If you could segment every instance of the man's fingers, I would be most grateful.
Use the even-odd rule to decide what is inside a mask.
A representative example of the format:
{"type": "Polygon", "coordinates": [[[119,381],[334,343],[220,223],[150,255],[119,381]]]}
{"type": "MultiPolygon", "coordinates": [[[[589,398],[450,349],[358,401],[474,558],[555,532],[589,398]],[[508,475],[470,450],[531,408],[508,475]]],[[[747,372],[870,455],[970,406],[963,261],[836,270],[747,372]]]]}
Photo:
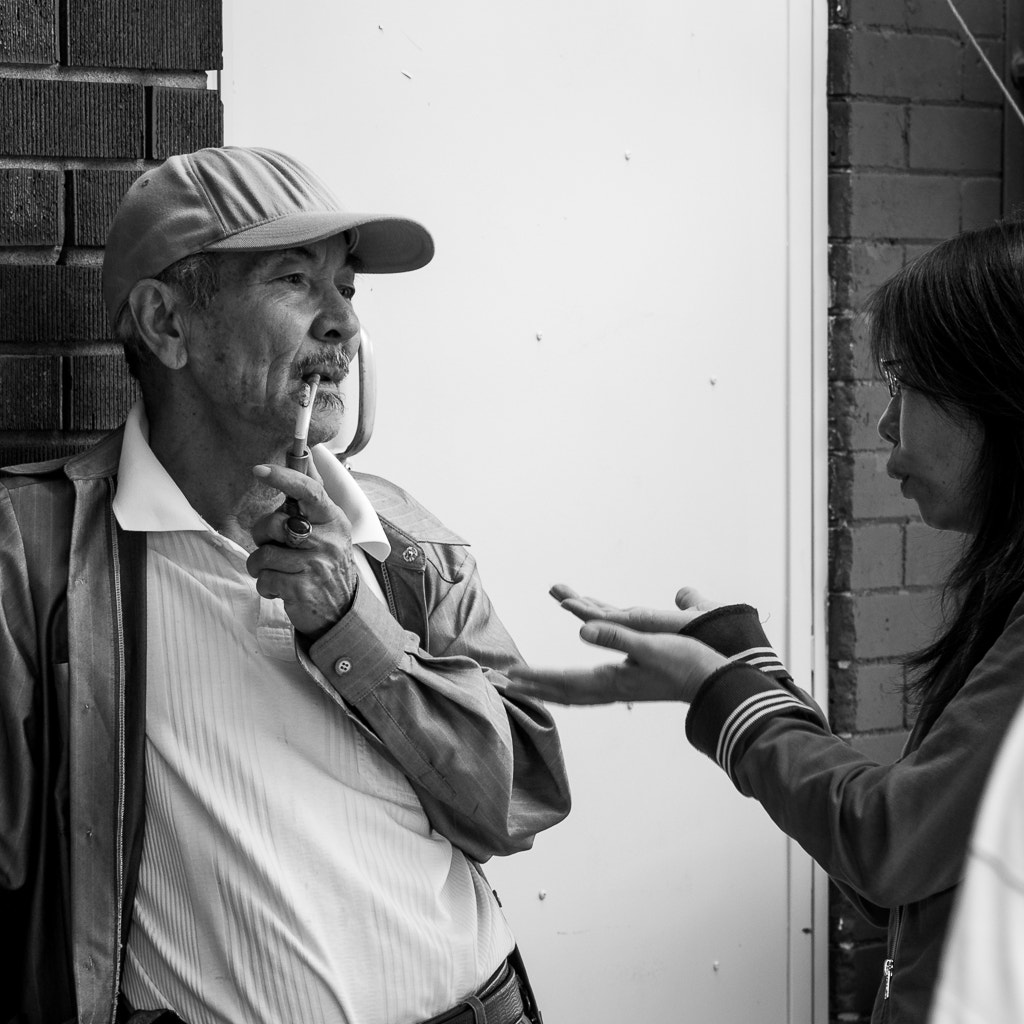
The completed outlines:
{"type": "Polygon", "coordinates": [[[255,577],[257,594],[267,599],[275,599],[280,597],[286,592],[291,593],[290,574],[281,571],[264,569],[257,573],[250,573],[255,577]]]}
{"type": "Polygon", "coordinates": [[[269,571],[291,575],[301,574],[308,568],[309,558],[302,549],[294,549],[285,545],[269,544],[263,543],[247,557],[246,568],[251,576],[258,579],[261,574],[269,571]]]}
{"type": "Polygon", "coordinates": [[[604,704],[622,700],[617,683],[617,666],[606,665],[585,669],[538,669],[525,666],[517,666],[509,672],[511,680],[510,693],[565,705],[604,704]]]}
{"type": "Polygon", "coordinates": [[[301,472],[277,465],[264,464],[253,467],[253,474],[268,485],[280,491],[285,495],[300,502],[304,514],[314,523],[328,521],[336,510],[319,479],[315,479],[301,472]]]}
{"type": "Polygon", "coordinates": [[[285,523],[288,517],[287,513],[282,509],[264,517],[253,525],[251,536],[255,544],[259,546],[271,543],[283,546],[288,546],[288,540],[285,530],[285,523]]]}

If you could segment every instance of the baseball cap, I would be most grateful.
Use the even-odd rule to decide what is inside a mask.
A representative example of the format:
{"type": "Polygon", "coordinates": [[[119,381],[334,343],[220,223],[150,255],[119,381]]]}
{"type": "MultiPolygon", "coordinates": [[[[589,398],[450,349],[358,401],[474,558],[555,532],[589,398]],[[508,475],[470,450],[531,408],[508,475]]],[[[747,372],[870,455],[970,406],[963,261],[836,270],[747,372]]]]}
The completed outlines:
{"type": "Polygon", "coordinates": [[[102,274],[103,297],[112,325],[137,281],[154,276],[182,258],[202,251],[229,252],[276,250],[318,241],[358,228],[351,252],[358,257],[361,273],[391,273],[418,269],[429,262],[435,250],[429,231],[413,220],[384,214],[350,212],[343,208],[322,180],[301,163],[280,152],[263,148],[221,147],[172,156],[157,167],[142,174],[129,189],[116,212],[107,237],[102,274]]]}

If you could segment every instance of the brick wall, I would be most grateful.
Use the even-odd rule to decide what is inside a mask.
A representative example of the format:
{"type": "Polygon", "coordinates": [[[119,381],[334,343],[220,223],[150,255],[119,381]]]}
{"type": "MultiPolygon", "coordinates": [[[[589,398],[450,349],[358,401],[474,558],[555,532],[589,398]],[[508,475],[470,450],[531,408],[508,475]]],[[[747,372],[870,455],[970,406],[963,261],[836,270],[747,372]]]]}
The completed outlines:
{"type": "MultiPolygon", "coordinates": [[[[897,757],[913,714],[902,702],[900,657],[920,646],[937,623],[936,592],[956,538],[925,528],[884,472],[888,449],[877,437],[876,423],[889,397],[869,361],[864,330],[854,315],[873,288],[918,253],[958,231],[988,224],[1001,216],[1002,98],[972,46],[963,38],[945,0],[830,0],[829,82],[831,327],[830,332],[830,711],[834,727],[860,749],[883,761],[897,757]]],[[[831,1020],[847,1022],[867,1021],[885,957],[884,933],[867,925],[835,890],[831,902],[831,1020]]],[[[957,6],[996,68],[1003,67],[1004,0],[956,0],[957,6]]]]}
{"type": "Polygon", "coordinates": [[[0,464],[45,458],[83,448],[123,419],[135,394],[118,346],[111,343],[99,289],[102,247],[110,217],[125,189],[141,171],[171,154],[223,142],[223,117],[218,93],[208,90],[206,71],[222,67],[221,0],[0,0],[0,464]]]}

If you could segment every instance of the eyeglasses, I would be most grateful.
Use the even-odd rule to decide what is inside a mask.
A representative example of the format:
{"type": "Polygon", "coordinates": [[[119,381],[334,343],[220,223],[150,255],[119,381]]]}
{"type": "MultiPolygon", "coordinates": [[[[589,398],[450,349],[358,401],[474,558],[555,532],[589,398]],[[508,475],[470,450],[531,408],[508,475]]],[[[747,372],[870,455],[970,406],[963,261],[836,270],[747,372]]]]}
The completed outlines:
{"type": "Polygon", "coordinates": [[[902,391],[902,383],[898,376],[899,370],[902,365],[902,361],[894,359],[881,360],[880,367],[881,375],[888,388],[890,397],[894,398],[900,395],[902,391]]]}

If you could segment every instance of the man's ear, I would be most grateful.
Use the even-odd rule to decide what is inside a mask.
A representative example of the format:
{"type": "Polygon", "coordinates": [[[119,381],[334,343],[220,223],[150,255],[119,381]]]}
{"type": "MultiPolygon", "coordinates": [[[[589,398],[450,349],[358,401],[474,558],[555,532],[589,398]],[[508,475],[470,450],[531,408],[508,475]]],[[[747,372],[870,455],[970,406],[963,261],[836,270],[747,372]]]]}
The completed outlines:
{"type": "Polygon", "coordinates": [[[188,301],[177,288],[155,279],[147,278],[136,283],[128,298],[128,304],[140,335],[145,344],[161,363],[169,369],[181,369],[187,362],[186,319],[184,314],[189,307],[188,301]]]}

